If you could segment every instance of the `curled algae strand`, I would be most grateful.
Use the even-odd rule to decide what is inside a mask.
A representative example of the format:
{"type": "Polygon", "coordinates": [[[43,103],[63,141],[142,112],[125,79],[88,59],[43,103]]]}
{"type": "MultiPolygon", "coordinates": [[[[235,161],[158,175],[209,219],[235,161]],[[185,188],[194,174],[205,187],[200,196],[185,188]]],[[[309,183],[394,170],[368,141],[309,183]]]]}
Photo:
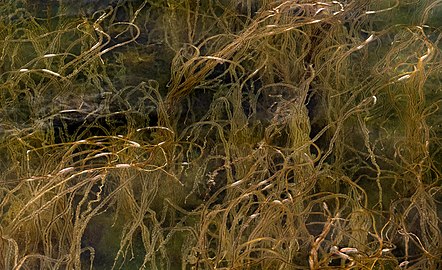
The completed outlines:
{"type": "Polygon", "coordinates": [[[134,141],[128,141],[130,144],[136,147],[140,147],[142,146],[138,143],[134,141]]]}
{"type": "Polygon", "coordinates": [[[375,37],[373,33],[372,35],[371,35],[360,45],[356,47],[357,50],[361,49],[369,43],[374,40],[374,36],[375,37]]]}
{"type": "Polygon", "coordinates": [[[409,74],[405,74],[407,75],[404,75],[398,78],[397,81],[403,81],[408,79],[412,76],[409,74]]]}
{"type": "Polygon", "coordinates": [[[49,74],[59,77],[61,77],[61,75],[60,74],[50,70],[46,69],[41,69],[41,71],[42,71],[49,74]]]}
{"type": "Polygon", "coordinates": [[[116,163],[115,168],[130,168],[133,166],[129,164],[125,164],[123,163],[121,164],[117,164],[116,163]]]}
{"type": "Polygon", "coordinates": [[[107,152],[103,152],[101,153],[96,154],[92,157],[98,158],[97,157],[107,156],[112,155],[115,153],[107,152]]]}
{"type": "Polygon", "coordinates": [[[338,251],[348,254],[355,254],[359,253],[358,249],[349,247],[345,247],[347,248],[342,248],[338,251]]]}
{"type": "Polygon", "coordinates": [[[68,173],[74,170],[76,168],[72,167],[68,167],[66,168],[65,168],[59,171],[57,174],[61,174],[59,175],[63,174],[68,173]]]}

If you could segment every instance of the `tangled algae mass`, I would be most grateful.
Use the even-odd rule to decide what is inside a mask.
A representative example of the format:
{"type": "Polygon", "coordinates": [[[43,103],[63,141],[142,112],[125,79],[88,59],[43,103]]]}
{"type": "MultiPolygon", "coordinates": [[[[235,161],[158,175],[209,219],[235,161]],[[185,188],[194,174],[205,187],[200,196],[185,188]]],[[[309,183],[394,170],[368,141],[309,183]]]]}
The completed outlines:
{"type": "Polygon", "coordinates": [[[3,0],[0,7],[0,269],[289,269],[442,269],[442,54],[442,0],[279,1],[275,0],[58,0],[3,0]]]}

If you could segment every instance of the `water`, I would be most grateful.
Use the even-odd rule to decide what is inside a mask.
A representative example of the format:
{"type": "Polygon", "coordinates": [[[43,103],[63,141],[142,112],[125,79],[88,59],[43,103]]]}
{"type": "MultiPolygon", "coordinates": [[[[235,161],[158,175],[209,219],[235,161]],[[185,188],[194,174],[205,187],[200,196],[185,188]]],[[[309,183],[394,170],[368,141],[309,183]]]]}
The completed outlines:
{"type": "Polygon", "coordinates": [[[0,4],[0,75],[0,173],[0,269],[326,269],[330,267],[396,269],[439,269],[441,265],[441,161],[441,24],[441,4],[437,1],[396,2],[392,1],[174,1],[10,1],[0,4]]]}

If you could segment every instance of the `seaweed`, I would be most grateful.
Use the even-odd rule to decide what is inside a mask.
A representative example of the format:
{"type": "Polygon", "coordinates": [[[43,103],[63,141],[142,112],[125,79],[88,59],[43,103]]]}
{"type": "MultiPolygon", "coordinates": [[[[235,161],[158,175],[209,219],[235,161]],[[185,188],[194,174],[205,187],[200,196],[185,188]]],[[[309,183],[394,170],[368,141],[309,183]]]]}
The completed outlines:
{"type": "Polygon", "coordinates": [[[206,1],[175,0],[63,1],[31,1],[19,0],[0,3],[0,181],[0,269],[438,269],[442,266],[441,113],[441,1],[330,1],[228,0],[206,1]]]}

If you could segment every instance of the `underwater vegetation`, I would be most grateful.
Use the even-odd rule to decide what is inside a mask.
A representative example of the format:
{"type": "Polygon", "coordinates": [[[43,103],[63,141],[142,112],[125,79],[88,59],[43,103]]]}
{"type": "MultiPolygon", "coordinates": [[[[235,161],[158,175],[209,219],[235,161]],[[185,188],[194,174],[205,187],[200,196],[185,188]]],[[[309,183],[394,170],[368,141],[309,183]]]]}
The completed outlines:
{"type": "Polygon", "coordinates": [[[0,5],[0,269],[314,269],[442,269],[442,0],[350,0],[346,1],[276,0],[167,0],[49,1],[4,0],[0,5]]]}

